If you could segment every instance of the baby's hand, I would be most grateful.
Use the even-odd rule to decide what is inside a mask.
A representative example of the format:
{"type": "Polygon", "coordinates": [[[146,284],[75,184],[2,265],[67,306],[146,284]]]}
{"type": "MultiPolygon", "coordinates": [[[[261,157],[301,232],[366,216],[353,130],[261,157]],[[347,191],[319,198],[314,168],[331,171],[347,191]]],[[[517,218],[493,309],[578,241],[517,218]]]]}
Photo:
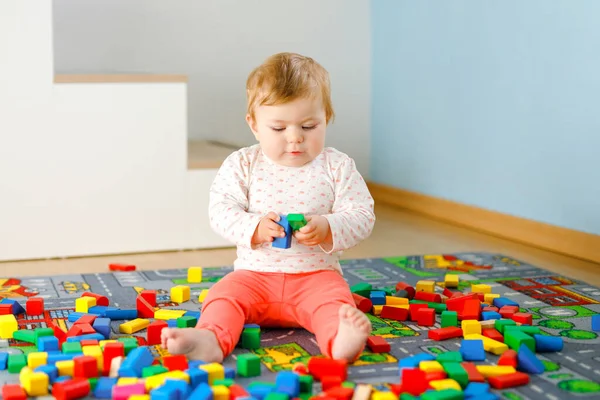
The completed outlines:
{"type": "Polygon", "coordinates": [[[309,246],[313,246],[325,243],[332,243],[332,236],[329,223],[325,217],[318,215],[306,216],[307,225],[306,225],[294,233],[294,235],[300,244],[309,246]]]}
{"type": "Polygon", "coordinates": [[[273,212],[269,212],[266,216],[261,219],[253,235],[251,242],[252,245],[259,245],[268,242],[272,242],[275,238],[280,237],[284,237],[285,233],[283,227],[276,223],[280,220],[280,216],[273,212]]]}

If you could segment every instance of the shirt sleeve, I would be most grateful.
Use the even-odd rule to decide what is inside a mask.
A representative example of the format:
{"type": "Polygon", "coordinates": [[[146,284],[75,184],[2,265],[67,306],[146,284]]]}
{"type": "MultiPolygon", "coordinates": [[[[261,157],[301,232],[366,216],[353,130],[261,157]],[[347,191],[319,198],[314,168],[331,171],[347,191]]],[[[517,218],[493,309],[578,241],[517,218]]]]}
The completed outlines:
{"type": "Polygon", "coordinates": [[[248,198],[249,167],[250,163],[244,159],[241,153],[235,152],[224,161],[217,174],[210,189],[209,210],[209,218],[212,229],[216,232],[237,245],[252,248],[251,239],[262,216],[247,212],[249,203],[248,198]]]}
{"type": "Polygon", "coordinates": [[[327,253],[331,253],[346,250],[355,246],[371,234],[375,222],[374,201],[363,178],[356,168],[355,163],[351,158],[347,158],[340,166],[335,174],[335,198],[331,213],[323,216],[328,220],[332,234],[333,243],[328,245],[320,245],[321,249],[327,253]]]}

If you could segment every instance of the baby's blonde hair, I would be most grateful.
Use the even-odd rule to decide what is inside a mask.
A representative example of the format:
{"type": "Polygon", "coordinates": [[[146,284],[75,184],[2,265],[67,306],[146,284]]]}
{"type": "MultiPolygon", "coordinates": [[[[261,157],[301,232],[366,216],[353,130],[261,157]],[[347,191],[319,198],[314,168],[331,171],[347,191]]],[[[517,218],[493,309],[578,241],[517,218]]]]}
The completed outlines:
{"type": "Polygon", "coordinates": [[[263,105],[268,106],[282,104],[301,98],[315,98],[320,96],[325,110],[327,124],[334,118],[334,114],[331,99],[329,73],[312,58],[293,53],[284,52],[273,55],[266,59],[264,63],[253,70],[248,77],[246,86],[248,102],[247,112],[254,120],[256,107],[263,105]]]}

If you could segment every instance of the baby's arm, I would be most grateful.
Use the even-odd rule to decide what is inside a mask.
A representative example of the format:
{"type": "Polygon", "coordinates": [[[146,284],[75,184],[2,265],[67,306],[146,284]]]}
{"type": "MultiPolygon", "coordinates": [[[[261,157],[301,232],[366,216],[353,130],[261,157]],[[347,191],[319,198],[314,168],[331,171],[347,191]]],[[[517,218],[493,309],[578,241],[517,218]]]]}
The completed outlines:
{"type": "Polygon", "coordinates": [[[330,253],[349,249],[368,237],[371,233],[375,222],[374,201],[363,178],[358,171],[353,160],[349,157],[340,166],[335,175],[335,198],[331,213],[324,216],[329,223],[333,243],[323,242],[320,246],[325,252],[330,253]]]}

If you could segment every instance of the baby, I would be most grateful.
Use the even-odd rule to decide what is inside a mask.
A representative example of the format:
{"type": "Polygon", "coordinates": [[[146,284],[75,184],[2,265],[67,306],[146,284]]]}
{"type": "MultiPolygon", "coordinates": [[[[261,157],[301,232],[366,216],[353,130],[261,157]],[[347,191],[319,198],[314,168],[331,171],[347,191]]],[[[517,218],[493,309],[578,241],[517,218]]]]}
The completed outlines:
{"type": "Polygon", "coordinates": [[[233,270],[211,288],[203,304],[201,316],[196,328],[165,328],[162,332],[162,346],[172,354],[184,354],[190,358],[219,363],[232,352],[240,337],[244,324],[253,323],[262,326],[287,327],[302,327],[315,334],[321,352],[332,358],[354,361],[361,352],[371,331],[370,321],[356,306],[340,267],[339,252],[351,248],[370,235],[375,221],[374,202],[362,177],[349,156],[332,148],[324,148],[326,129],[334,114],[331,102],[328,72],[311,58],[291,53],[281,53],[272,56],[250,74],[247,81],[248,106],[246,120],[259,144],[236,151],[227,158],[219,170],[210,190],[209,214],[212,228],[238,246],[233,270]],[[276,222],[289,213],[305,213],[307,224],[295,232],[289,249],[273,247],[271,241],[285,236],[284,229],[276,222]]]}

